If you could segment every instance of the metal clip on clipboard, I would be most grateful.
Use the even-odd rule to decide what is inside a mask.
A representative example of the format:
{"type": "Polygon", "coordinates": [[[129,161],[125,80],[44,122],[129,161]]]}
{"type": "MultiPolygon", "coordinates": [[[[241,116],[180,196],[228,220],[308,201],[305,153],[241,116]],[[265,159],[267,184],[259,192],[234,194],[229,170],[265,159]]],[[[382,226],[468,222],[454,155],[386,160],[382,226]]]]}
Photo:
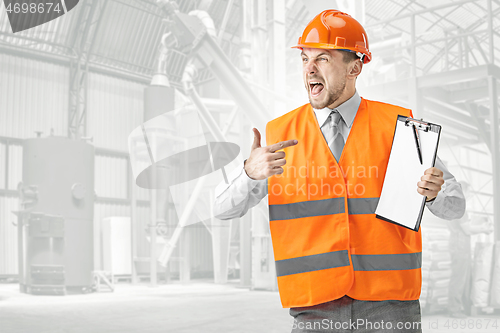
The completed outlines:
{"type": "Polygon", "coordinates": [[[405,126],[415,125],[416,128],[425,132],[432,131],[437,133],[441,130],[439,125],[429,123],[422,120],[418,120],[413,118],[406,118],[405,122],[405,126]]]}
{"type": "Polygon", "coordinates": [[[431,126],[427,123],[423,121],[421,121],[411,118],[407,118],[405,121],[405,126],[415,125],[419,130],[424,130],[426,133],[430,128],[431,126]]]}

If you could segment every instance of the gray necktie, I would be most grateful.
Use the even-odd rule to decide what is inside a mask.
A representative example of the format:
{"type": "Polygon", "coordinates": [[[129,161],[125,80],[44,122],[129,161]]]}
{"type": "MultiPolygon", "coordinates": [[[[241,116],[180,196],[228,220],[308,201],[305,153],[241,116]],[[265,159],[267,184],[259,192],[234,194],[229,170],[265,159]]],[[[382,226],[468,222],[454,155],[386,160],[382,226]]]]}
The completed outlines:
{"type": "Polygon", "coordinates": [[[328,127],[326,138],[328,144],[330,149],[337,161],[339,161],[344,145],[344,138],[340,132],[339,123],[341,117],[338,111],[333,110],[330,114],[326,122],[328,127]]]}

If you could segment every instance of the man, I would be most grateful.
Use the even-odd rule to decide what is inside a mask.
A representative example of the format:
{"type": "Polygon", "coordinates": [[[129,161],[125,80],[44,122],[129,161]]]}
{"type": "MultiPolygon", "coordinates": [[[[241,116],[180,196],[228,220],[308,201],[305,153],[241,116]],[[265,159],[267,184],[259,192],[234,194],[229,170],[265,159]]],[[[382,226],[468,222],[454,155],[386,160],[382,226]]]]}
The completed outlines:
{"type": "MultiPolygon", "coordinates": [[[[471,235],[483,233],[491,233],[494,229],[492,224],[488,222],[487,218],[483,218],[477,223],[473,223],[467,212],[458,221],[447,221],[450,232],[450,249],[452,264],[452,273],[449,285],[448,310],[451,317],[458,318],[466,318],[466,314],[470,309],[470,282],[472,265],[471,242],[471,235]]],[[[466,199],[470,199],[470,184],[462,180],[460,184],[466,199]]]]}
{"type": "MultiPolygon", "coordinates": [[[[371,59],[366,34],[362,26],[347,14],[334,10],[326,10],[315,17],[305,29],[296,48],[302,49],[303,79],[311,102],[268,123],[266,129],[268,146],[261,147],[259,130],[253,129],[255,135],[251,153],[241,169],[232,174],[230,184],[219,186],[215,206],[216,217],[223,219],[241,217],[268,193],[271,232],[281,302],[294,318],[293,332],[364,332],[385,330],[419,332],[420,328],[421,250],[421,233],[376,218],[374,213],[381,191],[392,143],[397,115],[413,116],[409,109],[363,99],[356,92],[355,83],[363,68],[371,59]]],[[[454,219],[461,217],[465,208],[460,187],[438,158],[435,167],[429,168],[415,184],[416,191],[426,197],[428,209],[441,218],[454,219]]]]}

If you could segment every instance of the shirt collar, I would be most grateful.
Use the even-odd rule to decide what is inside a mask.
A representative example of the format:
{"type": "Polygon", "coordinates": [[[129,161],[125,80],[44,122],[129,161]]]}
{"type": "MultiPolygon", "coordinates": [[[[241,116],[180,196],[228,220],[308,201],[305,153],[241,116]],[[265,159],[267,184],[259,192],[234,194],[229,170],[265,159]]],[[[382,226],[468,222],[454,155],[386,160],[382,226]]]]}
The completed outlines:
{"type": "Polygon", "coordinates": [[[319,109],[313,109],[317,118],[319,126],[322,127],[332,110],[337,110],[341,116],[348,128],[351,128],[358,109],[361,102],[361,98],[355,90],[355,94],[349,99],[334,109],[327,108],[319,109]]]}

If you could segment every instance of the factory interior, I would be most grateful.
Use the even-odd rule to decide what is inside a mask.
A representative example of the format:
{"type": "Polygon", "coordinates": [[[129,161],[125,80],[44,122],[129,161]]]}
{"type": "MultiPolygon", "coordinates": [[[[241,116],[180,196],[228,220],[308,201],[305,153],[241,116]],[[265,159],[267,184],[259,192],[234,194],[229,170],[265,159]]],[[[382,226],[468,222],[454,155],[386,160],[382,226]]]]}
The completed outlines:
{"type": "Polygon", "coordinates": [[[215,217],[213,203],[221,186],[250,154],[254,126],[264,135],[267,122],[309,102],[304,88],[300,50],[292,48],[310,20],[324,9],[332,8],[347,12],[365,27],[373,60],[364,66],[356,85],[360,97],[410,108],[415,118],[442,125],[438,156],[463,188],[467,206],[463,221],[439,219],[426,208],[421,222],[422,242],[422,289],[420,299],[423,332],[500,332],[500,0],[492,0],[148,0],[82,0],[66,14],[44,24],[13,34],[5,7],[0,3],[0,248],[0,333],[108,332],[290,332],[294,320],[280,302],[270,231],[267,197],[241,217],[224,221],[215,217]],[[450,296],[455,291],[453,271],[457,238],[467,246],[461,256],[468,264],[461,316],[450,316],[450,296]]]}

